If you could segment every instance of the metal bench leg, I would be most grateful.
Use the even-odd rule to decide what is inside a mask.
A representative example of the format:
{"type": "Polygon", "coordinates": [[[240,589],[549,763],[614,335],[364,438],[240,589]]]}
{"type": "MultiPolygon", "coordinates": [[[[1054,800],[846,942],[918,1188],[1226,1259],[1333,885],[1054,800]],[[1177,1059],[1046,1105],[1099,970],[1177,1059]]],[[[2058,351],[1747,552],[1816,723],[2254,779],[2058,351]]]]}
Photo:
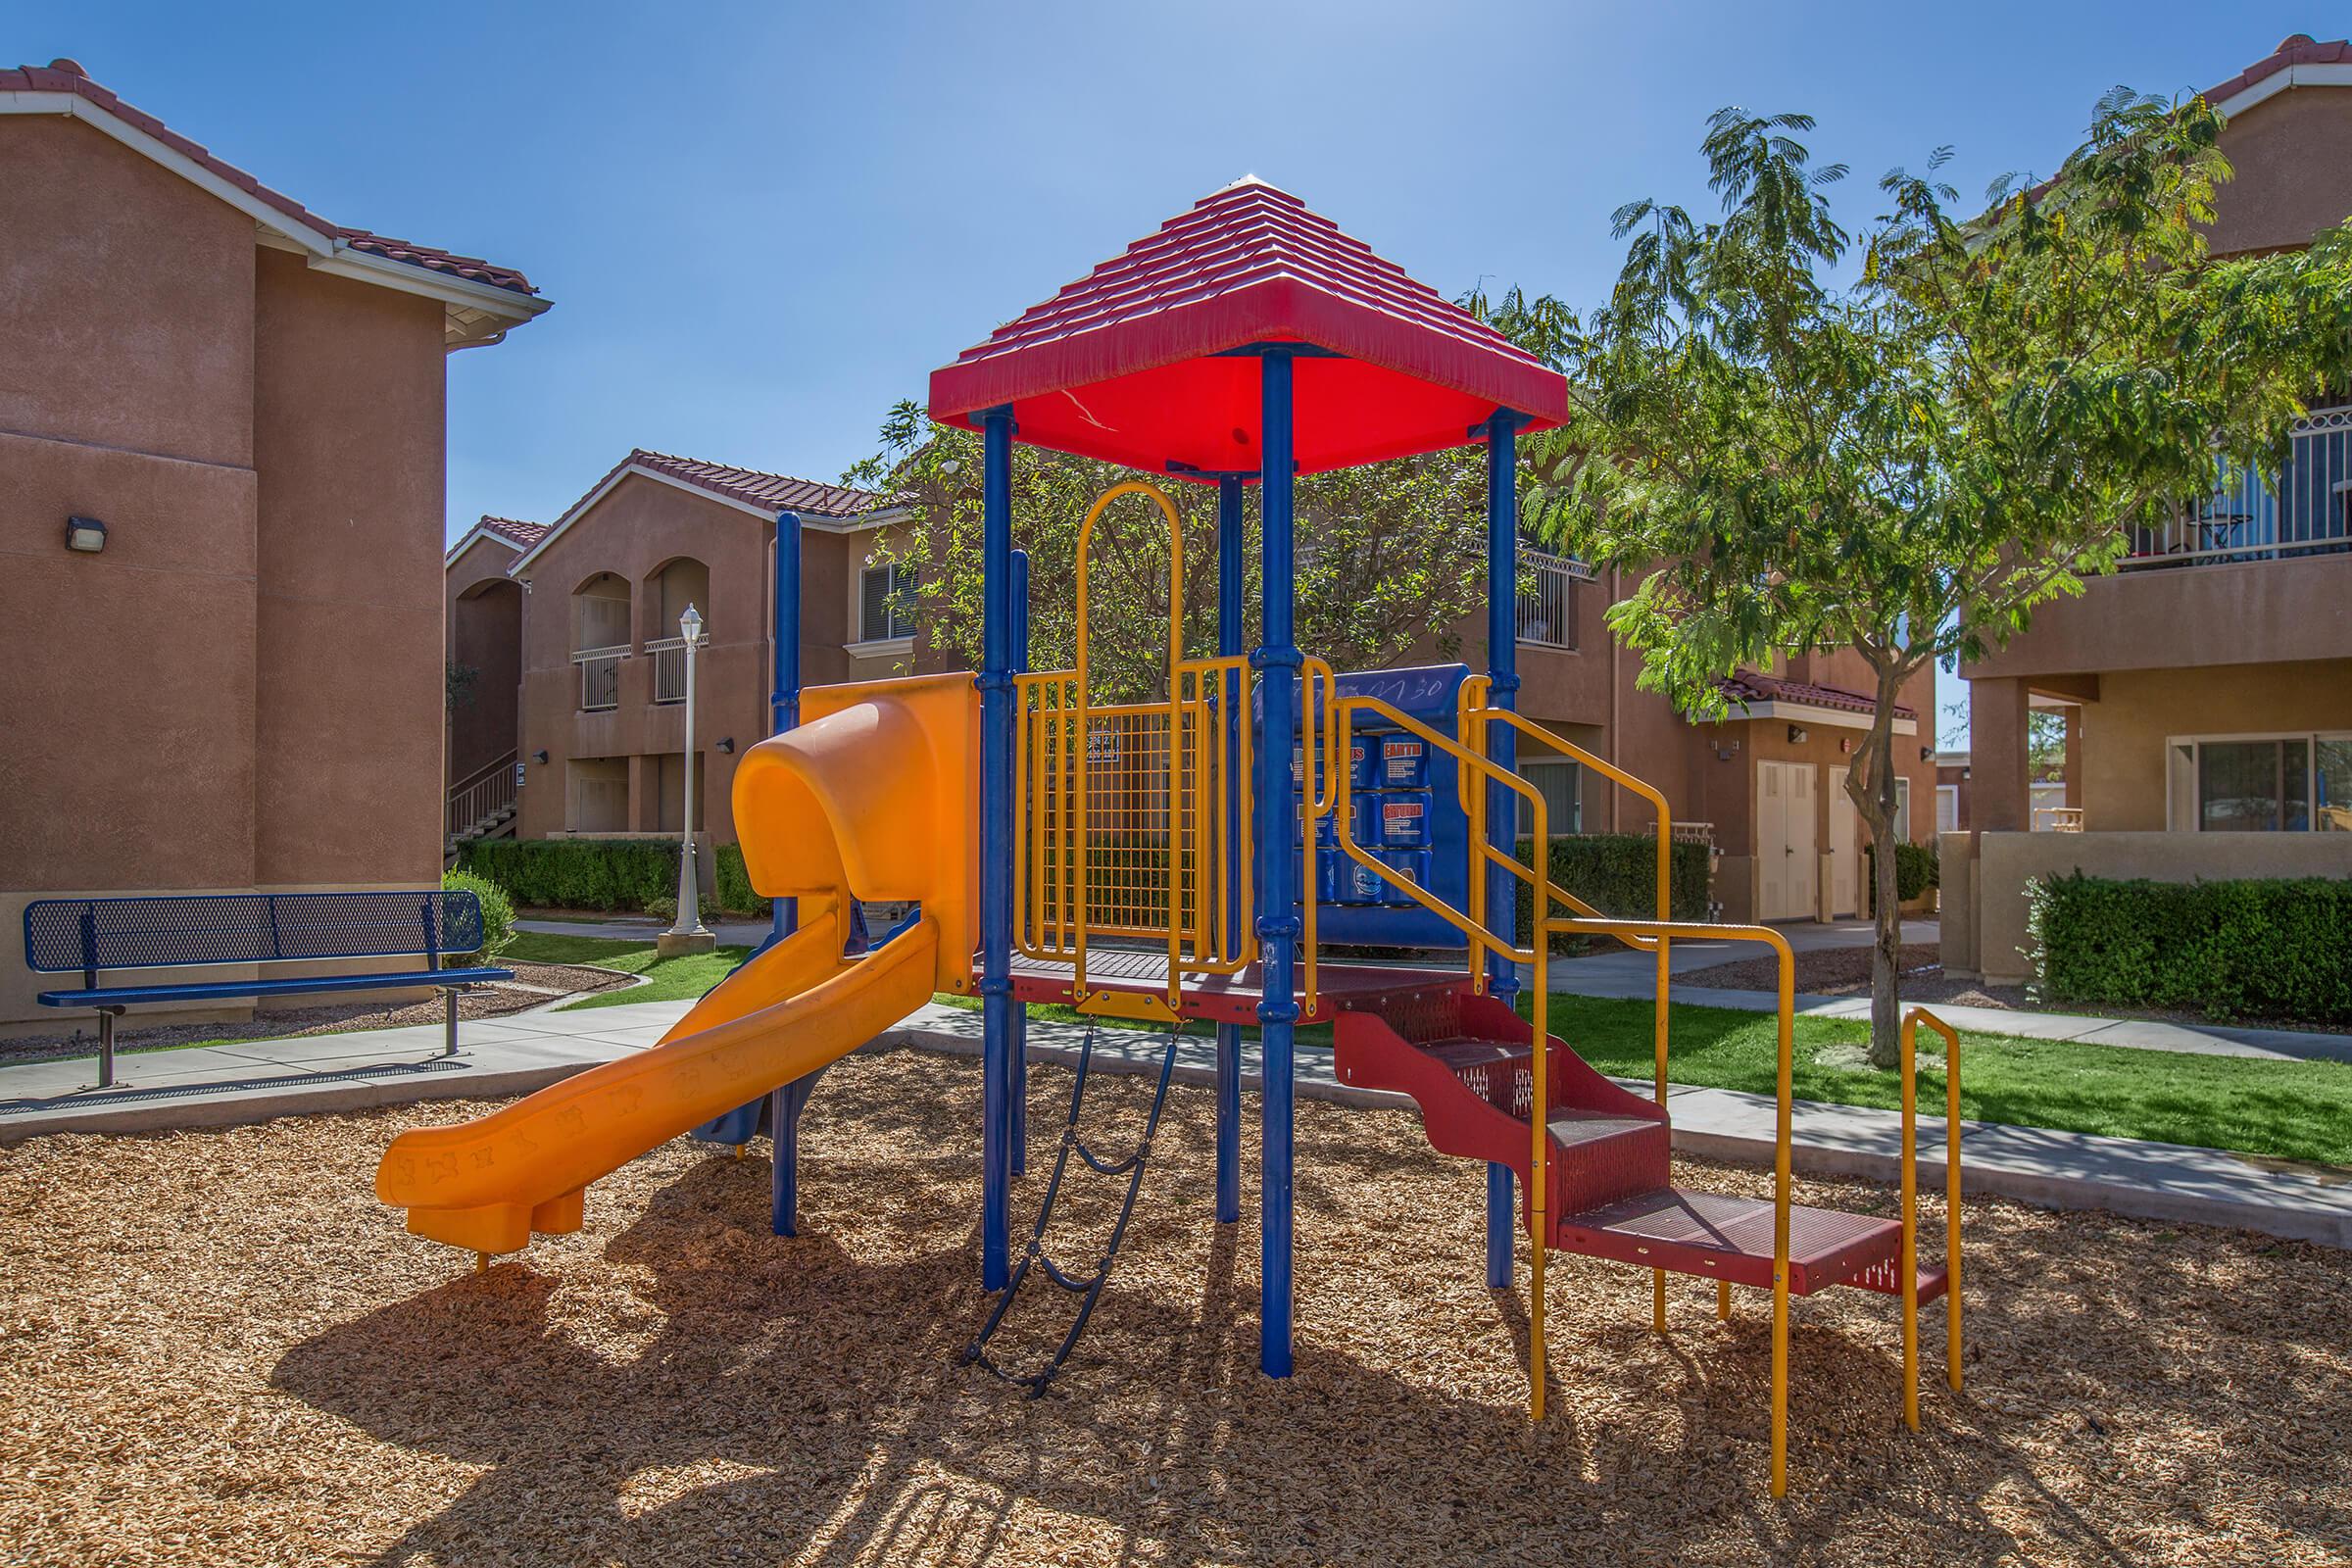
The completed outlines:
{"type": "Polygon", "coordinates": [[[443,992],[445,1003],[445,1044],[444,1056],[454,1056],[458,1050],[459,989],[455,987],[444,987],[443,992]]]}
{"type": "Polygon", "coordinates": [[[115,1018],[122,1009],[116,1007],[100,1007],[99,1012],[100,1054],[100,1072],[98,1088],[104,1089],[115,1085],[115,1018]]]}

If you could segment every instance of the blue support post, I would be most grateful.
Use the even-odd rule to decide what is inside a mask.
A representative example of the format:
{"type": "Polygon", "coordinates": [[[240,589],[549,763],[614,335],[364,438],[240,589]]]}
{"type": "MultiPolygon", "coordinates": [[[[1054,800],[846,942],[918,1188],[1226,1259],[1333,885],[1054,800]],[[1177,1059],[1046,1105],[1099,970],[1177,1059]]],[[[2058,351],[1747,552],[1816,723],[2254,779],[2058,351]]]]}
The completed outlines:
{"type": "Polygon", "coordinates": [[[1011,409],[1000,405],[982,414],[984,626],[982,667],[977,679],[982,709],[980,914],[983,1037],[983,1150],[982,1284],[986,1291],[1003,1290],[1008,1282],[1007,1232],[1010,1129],[1008,1061],[1013,1040],[1010,959],[1013,859],[1012,563],[1010,513],[1011,409]]]}
{"type": "Polygon", "coordinates": [[[771,1231],[776,1236],[793,1237],[800,1235],[797,1197],[797,1162],[799,1122],[823,1068],[819,1068],[773,1091],[769,1098],[769,1122],[773,1156],[771,1164],[771,1231]]]}
{"type": "MultiPolygon", "coordinates": [[[[1027,1026],[1029,1019],[1027,1003],[1017,1001],[1013,1004],[1009,1097],[1009,1176],[1018,1177],[1026,1174],[1027,1026]]],[[[1025,674],[1031,670],[1029,592],[1030,588],[1029,556],[1025,550],[1011,551],[1011,595],[1013,617],[1013,669],[1025,674]]]]}
{"type": "Polygon", "coordinates": [[[1270,1377],[1288,1377],[1293,1370],[1294,1027],[1299,1012],[1294,989],[1294,946],[1302,930],[1296,905],[1297,846],[1292,843],[1288,759],[1298,742],[1298,675],[1301,655],[1295,645],[1294,479],[1294,363],[1288,351],[1274,346],[1261,356],[1261,451],[1262,612],[1261,645],[1252,661],[1260,675],[1263,713],[1255,817],[1263,991],[1257,1009],[1261,1039],[1261,1370],[1270,1377]]]}
{"type": "MultiPolygon", "coordinates": [[[[1499,709],[1515,709],[1519,679],[1516,661],[1517,576],[1518,550],[1515,476],[1515,432],[1520,416],[1499,409],[1485,424],[1487,444],[1489,581],[1488,652],[1491,703],[1499,709]]],[[[1507,1289],[1512,1281],[1514,1236],[1513,1174],[1508,1166],[1491,1162],[1488,1172],[1488,1286],[1507,1289]]],[[[1507,941],[1512,935],[1518,885],[1508,870],[1490,866],[1487,899],[1490,928],[1507,941]]],[[[1514,849],[1518,796],[1497,785],[1489,786],[1489,838],[1508,854],[1514,849]]],[[[1487,732],[1487,754],[1503,768],[1515,769],[1516,734],[1508,726],[1495,725],[1487,732]]],[[[1489,958],[1492,992],[1509,1003],[1520,989],[1515,965],[1502,957],[1489,958]]],[[[1541,865],[1544,848],[1536,847],[1537,864],[1541,865]]]]}
{"type": "MultiPolygon", "coordinates": [[[[1215,1220],[1220,1223],[1238,1222],[1240,1201],[1241,1025],[1221,1022],[1215,1028],[1215,1220]]],[[[1243,654],[1246,581],[1243,475],[1231,472],[1218,477],[1218,653],[1222,658],[1243,654]]],[[[1241,857],[1250,851],[1241,842],[1241,793],[1249,782],[1229,767],[1224,801],[1226,860],[1225,927],[1230,947],[1224,956],[1231,957],[1242,946],[1241,857]]],[[[1237,673],[1227,679],[1219,697],[1224,709],[1226,757],[1239,760],[1250,700],[1245,680],[1237,673]]]]}
{"type": "MultiPolygon", "coordinates": [[[[803,530],[797,512],[779,511],[776,521],[772,653],[771,734],[782,734],[798,726],[802,687],[800,620],[803,565],[803,530]]],[[[797,900],[773,900],[770,945],[783,941],[797,928],[797,900]]]]}

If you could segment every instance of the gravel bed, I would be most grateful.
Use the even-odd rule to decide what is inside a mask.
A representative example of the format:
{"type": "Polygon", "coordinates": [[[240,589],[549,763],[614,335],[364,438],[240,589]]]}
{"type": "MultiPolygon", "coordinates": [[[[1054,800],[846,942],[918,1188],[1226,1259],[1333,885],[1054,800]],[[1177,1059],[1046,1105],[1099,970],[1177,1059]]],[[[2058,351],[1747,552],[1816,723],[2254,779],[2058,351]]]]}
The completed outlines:
{"type": "MultiPolygon", "coordinates": [[[[311,1035],[440,1023],[446,1015],[444,1000],[436,993],[424,1001],[390,1007],[379,1002],[345,1002],[263,1008],[247,1020],[178,1023],[134,1027],[141,1014],[131,1013],[118,1023],[117,1053],[172,1049],[201,1042],[311,1035]]],[[[499,965],[514,970],[515,984],[491,983],[469,987],[459,993],[460,1020],[502,1017],[552,1002],[565,995],[596,992],[633,983],[630,975],[595,966],[509,962],[499,965]]],[[[94,1054],[98,1049],[96,1025],[90,1013],[74,1014],[76,1031],[0,1039],[0,1065],[94,1054]]]]}
{"type": "MultiPolygon", "coordinates": [[[[1969,1390],[1943,1390],[1940,1311],[1925,1327],[1923,1434],[1901,1431],[1894,1303],[1846,1291],[1796,1303],[1789,1500],[1765,1498],[1768,1299],[1747,1292],[1722,1327],[1705,1285],[1677,1283],[1671,1339],[1648,1334],[1648,1281],[1635,1271],[1562,1257],[1551,1272],[1551,1414],[1540,1429],[1524,1418],[1524,1297],[1482,1288],[1481,1171],[1432,1154],[1411,1115],[1298,1105],[1298,1376],[1277,1384],[1257,1375],[1255,1227],[1211,1224],[1211,1096],[1178,1086],[1115,1280],[1062,1379],[1038,1402],[957,1362],[987,1304],[977,1286],[977,1068],[960,1059],[896,1051],[857,1056],[828,1073],[804,1130],[803,1238],[767,1234],[768,1165],[673,1142],[590,1189],[586,1229],[473,1275],[467,1257],[410,1237],[370,1194],[373,1163],[394,1132],[483,1109],[448,1103],[144,1138],[57,1135],[0,1152],[0,1557],[24,1564],[2312,1564],[2343,1562],[2352,1534],[2352,1269],[2335,1250],[1984,1200],[1971,1209],[1969,1390]]],[[[1109,1221],[1111,1184],[1075,1178],[1058,1255],[1082,1268],[1109,1221]]],[[[1114,1077],[1090,1090],[1090,1130],[1113,1152],[1139,1122],[1148,1084],[1114,1077]]],[[[1016,1217],[1042,1191],[1066,1073],[1033,1071],[1038,1155],[1016,1193],[1016,1217]]],[[[1067,1299],[1042,1291],[997,1342],[1015,1362],[1040,1352],[1066,1323],[1067,1299]]],[[[1889,1192],[1859,1182],[1803,1182],[1808,1200],[1889,1211],[1889,1192]]],[[[1685,1181],[1757,1193],[1761,1173],[1684,1162],[1685,1181]]]]}

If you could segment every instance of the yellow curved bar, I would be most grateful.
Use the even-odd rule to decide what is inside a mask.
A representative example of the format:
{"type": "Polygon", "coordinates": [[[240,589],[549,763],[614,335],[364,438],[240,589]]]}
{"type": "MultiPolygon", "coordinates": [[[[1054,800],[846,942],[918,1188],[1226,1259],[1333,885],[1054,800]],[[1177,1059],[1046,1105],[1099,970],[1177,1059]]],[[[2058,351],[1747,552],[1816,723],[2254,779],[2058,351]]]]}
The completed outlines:
{"type": "Polygon", "coordinates": [[[1963,1366],[1961,1281],[1961,1205],[1959,1035],[1951,1025],[1924,1007],[1910,1008],[1901,1025],[1902,1129],[1900,1185],[1903,1221],[1901,1250],[1905,1420],[1912,1432],[1919,1429],[1918,1385],[1916,1148],[1916,1032],[1922,1022],[1941,1036],[1945,1044],[1946,1142],[1946,1266],[1947,1382],[1955,1392],[1962,1388],[1963,1366]]]}

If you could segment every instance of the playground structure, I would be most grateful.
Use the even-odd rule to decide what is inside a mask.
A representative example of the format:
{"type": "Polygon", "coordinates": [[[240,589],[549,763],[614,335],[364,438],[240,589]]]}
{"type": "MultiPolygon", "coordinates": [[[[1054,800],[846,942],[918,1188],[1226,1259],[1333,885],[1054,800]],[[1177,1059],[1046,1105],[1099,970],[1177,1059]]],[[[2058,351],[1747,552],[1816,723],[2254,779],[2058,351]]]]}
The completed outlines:
{"type": "Polygon", "coordinates": [[[753,886],[777,900],[774,934],[649,1053],[582,1074],[469,1125],[404,1134],[385,1155],[376,1188],[418,1234],[487,1254],[579,1226],[585,1184],[679,1132],[737,1146],[764,1125],[776,1142],[774,1230],[796,1232],[796,1125],[819,1071],[942,990],[979,996],[984,1020],[982,1288],[1010,1286],[1010,1182],[1026,1161],[1024,1013],[1042,1002],[1126,1021],[1216,1024],[1216,1221],[1239,1221],[1244,1024],[1260,1031],[1260,1367],[1275,1378],[1293,1371],[1295,1030],[1332,1020],[1340,1079],[1411,1095],[1438,1151],[1486,1163],[1487,1284],[1511,1287],[1515,1229],[1530,1237],[1530,1414],[1544,1414],[1544,1256],[1555,1248],[1653,1270],[1653,1327],[1667,1331],[1667,1272],[1716,1281],[1720,1315],[1735,1285],[1772,1291],[1771,1491],[1785,1492],[1790,1298],[1841,1284],[1903,1300],[1907,1418],[1916,1426],[1917,1304],[1948,1297],[1948,1378],[1959,1387],[1957,1050],[1947,1029],[1947,1264],[1918,1269],[1910,1045],[1922,1013],[1905,1024],[1905,1172],[1901,1217],[1889,1221],[1791,1202],[1792,955],[1777,931],[1670,919],[1671,811],[1662,794],[1515,713],[1515,436],[1569,418],[1565,380],[1281,191],[1248,181],[1211,196],[935,373],[931,416],[980,435],[984,642],[980,673],[800,689],[798,518],[778,517],[775,728],[738,771],[735,813],[753,886]],[[1339,672],[1295,646],[1296,475],[1468,444],[1487,447],[1488,665],[1339,672]],[[1671,1185],[1666,1091],[1670,944],[1696,935],[1765,943],[1780,958],[1778,1150],[1770,1201],[1685,1191],[1671,1185]],[[1217,489],[1217,653],[1186,656],[1183,533],[1168,494],[1142,478],[1111,486],[1080,527],[1072,668],[1028,670],[1026,562],[1013,547],[1011,465],[1015,439],[1217,489]],[[1544,801],[1515,768],[1523,736],[1604,774],[1656,809],[1657,904],[1653,918],[1608,918],[1544,876],[1544,801]],[[1100,518],[1121,501],[1156,508],[1169,532],[1170,611],[1163,684],[1146,700],[1098,704],[1090,687],[1090,550],[1100,518]],[[1546,1028],[1550,939],[1569,932],[1607,936],[1656,956],[1655,1101],[1602,1078],[1546,1028]],[[1261,639],[1244,650],[1245,491],[1259,489],[1261,639]],[[1332,944],[1458,951],[1458,970],[1326,960],[1332,944]],[[855,909],[878,900],[914,902],[919,912],[869,950],[855,909]],[[1520,889],[1536,910],[1524,943],[1513,932],[1520,889]],[[1512,1004],[1530,968],[1529,1015],[1512,1004]]]}

